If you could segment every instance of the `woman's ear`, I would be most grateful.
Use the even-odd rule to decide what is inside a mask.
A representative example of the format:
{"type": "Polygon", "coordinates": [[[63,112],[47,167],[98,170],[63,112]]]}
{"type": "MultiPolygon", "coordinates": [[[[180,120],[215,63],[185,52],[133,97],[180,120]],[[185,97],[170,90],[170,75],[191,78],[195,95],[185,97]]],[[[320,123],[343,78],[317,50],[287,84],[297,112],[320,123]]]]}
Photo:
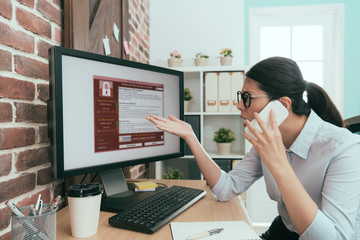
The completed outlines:
{"type": "Polygon", "coordinates": [[[282,97],[280,98],[279,99],[279,100],[286,109],[289,110],[291,109],[292,103],[291,99],[288,97],[282,97]]]}

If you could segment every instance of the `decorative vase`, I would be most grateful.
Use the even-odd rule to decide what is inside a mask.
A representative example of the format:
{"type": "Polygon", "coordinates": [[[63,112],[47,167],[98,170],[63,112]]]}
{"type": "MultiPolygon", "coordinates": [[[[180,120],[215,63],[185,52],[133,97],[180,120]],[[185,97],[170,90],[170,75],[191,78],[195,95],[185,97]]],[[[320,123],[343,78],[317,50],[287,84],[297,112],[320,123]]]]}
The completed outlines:
{"type": "Polygon", "coordinates": [[[232,65],[233,57],[231,57],[227,56],[229,57],[221,57],[220,60],[221,65],[232,65]]]}
{"type": "Polygon", "coordinates": [[[204,66],[208,64],[208,58],[196,58],[194,59],[195,63],[195,66],[204,66]]]}
{"type": "Polygon", "coordinates": [[[181,58],[169,58],[168,61],[168,66],[171,67],[179,67],[181,66],[181,62],[182,62],[181,58]]]}
{"type": "Polygon", "coordinates": [[[218,154],[221,155],[228,155],[230,154],[231,144],[232,143],[217,143],[218,154]]]}
{"type": "Polygon", "coordinates": [[[189,102],[190,101],[186,100],[184,102],[184,112],[188,112],[189,102]]]}

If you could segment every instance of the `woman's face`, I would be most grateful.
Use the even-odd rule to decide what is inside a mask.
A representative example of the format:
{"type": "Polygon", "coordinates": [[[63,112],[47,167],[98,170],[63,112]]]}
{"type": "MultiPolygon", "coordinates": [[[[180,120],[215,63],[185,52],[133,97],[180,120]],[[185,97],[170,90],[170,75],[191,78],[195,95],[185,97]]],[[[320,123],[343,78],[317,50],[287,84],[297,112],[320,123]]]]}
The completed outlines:
{"type": "MultiPolygon", "coordinates": [[[[259,112],[266,106],[269,101],[269,97],[252,97],[250,106],[247,109],[244,105],[243,100],[242,100],[237,104],[237,108],[241,111],[241,113],[240,117],[245,120],[246,119],[250,121],[254,118],[254,112],[259,112]]],[[[258,83],[250,78],[246,77],[242,88],[242,92],[248,92],[255,96],[260,95],[262,96],[267,94],[259,88],[258,83]]]]}

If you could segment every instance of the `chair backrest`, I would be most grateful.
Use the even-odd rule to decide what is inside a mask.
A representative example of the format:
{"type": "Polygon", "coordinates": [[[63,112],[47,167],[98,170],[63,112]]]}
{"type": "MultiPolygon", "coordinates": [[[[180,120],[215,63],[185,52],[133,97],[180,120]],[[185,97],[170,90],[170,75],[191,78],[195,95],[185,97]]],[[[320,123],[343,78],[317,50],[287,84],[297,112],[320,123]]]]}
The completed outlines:
{"type": "Polygon", "coordinates": [[[359,115],[357,116],[356,116],[349,118],[345,120],[346,126],[351,132],[358,134],[360,134],[360,115],[359,115]]]}

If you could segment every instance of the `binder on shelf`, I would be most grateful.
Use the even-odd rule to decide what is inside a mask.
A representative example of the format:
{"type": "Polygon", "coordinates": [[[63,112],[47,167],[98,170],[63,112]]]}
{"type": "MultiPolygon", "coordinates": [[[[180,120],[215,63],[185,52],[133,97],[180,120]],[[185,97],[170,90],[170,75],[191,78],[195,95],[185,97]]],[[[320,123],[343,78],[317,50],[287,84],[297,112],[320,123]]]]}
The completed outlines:
{"type": "MultiPolygon", "coordinates": [[[[201,173],[199,168],[197,164],[195,159],[189,159],[189,179],[196,180],[200,180],[201,178],[201,173]]],[[[228,172],[232,170],[233,169],[232,165],[233,160],[231,159],[213,159],[216,164],[220,167],[220,169],[226,172],[228,172]]]]}
{"type": "Polygon", "coordinates": [[[194,180],[199,180],[201,179],[201,175],[200,170],[196,162],[195,158],[193,159],[189,159],[189,179],[194,180]]]}
{"type": "Polygon", "coordinates": [[[242,88],[244,77],[244,71],[239,71],[241,72],[233,72],[233,74],[231,76],[231,110],[232,112],[236,112],[240,110],[237,109],[237,91],[240,91],[242,88]]]}
{"type": "Polygon", "coordinates": [[[230,112],[231,108],[230,100],[231,96],[231,77],[232,73],[230,72],[223,72],[219,73],[218,93],[219,99],[219,112],[230,112]]]}
{"type": "Polygon", "coordinates": [[[232,170],[232,160],[230,159],[213,159],[216,164],[220,167],[220,169],[226,172],[228,172],[232,170]]]}
{"type": "Polygon", "coordinates": [[[218,78],[217,73],[205,73],[205,112],[218,112],[218,78]]]}
{"type": "MultiPolygon", "coordinates": [[[[199,140],[200,142],[200,116],[194,115],[187,115],[184,120],[191,125],[194,132],[196,136],[199,140]]],[[[185,155],[193,155],[191,150],[189,146],[185,143],[185,155]]]]}

